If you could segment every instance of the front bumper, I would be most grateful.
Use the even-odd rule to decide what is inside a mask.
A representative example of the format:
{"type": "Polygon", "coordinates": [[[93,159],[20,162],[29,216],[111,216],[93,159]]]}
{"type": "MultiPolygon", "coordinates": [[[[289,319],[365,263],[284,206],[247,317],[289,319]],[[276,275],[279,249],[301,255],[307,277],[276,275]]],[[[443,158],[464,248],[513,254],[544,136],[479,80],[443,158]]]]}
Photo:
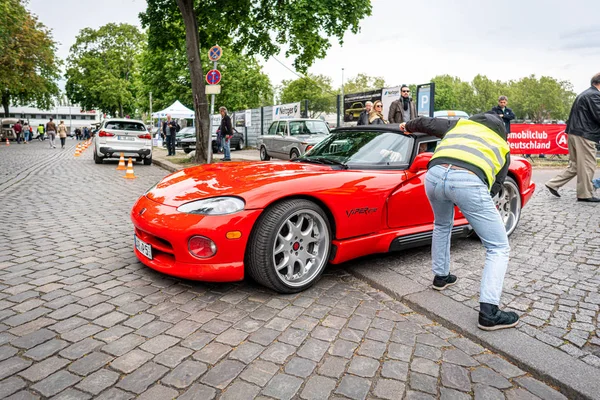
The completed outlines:
{"type": "Polygon", "coordinates": [[[132,208],[131,217],[135,230],[135,234],[142,240],[152,246],[153,259],[149,259],[133,247],[137,258],[148,267],[165,274],[187,279],[216,282],[238,281],[244,279],[244,259],[247,242],[253,226],[262,210],[245,210],[234,214],[219,216],[208,216],[180,213],[173,207],[159,204],[142,195],[132,208]],[[194,234],[210,238],[217,246],[217,253],[209,258],[201,259],[191,255],[188,249],[188,241],[194,234]],[[240,231],[243,235],[238,239],[227,239],[226,234],[231,231],[240,231]]]}
{"type": "Polygon", "coordinates": [[[149,148],[134,149],[125,147],[121,148],[117,147],[105,146],[100,146],[98,151],[106,157],[118,157],[122,153],[129,155],[135,155],[139,157],[144,158],[151,156],[152,150],[149,148]]]}

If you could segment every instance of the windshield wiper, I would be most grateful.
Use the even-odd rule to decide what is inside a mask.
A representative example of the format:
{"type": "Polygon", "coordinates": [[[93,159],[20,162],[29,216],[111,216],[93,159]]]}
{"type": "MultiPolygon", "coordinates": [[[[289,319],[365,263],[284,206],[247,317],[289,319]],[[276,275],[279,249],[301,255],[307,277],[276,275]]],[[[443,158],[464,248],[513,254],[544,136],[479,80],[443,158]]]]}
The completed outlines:
{"type": "Polygon", "coordinates": [[[340,166],[344,169],[348,169],[348,166],[344,163],[339,161],[324,157],[305,157],[301,158],[297,158],[291,161],[304,162],[321,164],[330,165],[335,165],[340,166]]]}

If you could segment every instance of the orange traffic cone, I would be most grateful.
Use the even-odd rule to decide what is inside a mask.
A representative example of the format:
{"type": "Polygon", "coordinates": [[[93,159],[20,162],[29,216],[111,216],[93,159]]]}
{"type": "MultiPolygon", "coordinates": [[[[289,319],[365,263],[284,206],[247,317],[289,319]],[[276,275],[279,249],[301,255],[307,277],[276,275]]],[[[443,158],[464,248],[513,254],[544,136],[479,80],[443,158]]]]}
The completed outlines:
{"type": "Polygon", "coordinates": [[[125,170],[127,169],[125,164],[124,155],[122,152],[120,155],[120,158],[118,166],[116,169],[117,170],[125,170]]]}
{"type": "Polygon", "coordinates": [[[126,174],[124,177],[124,178],[129,179],[134,179],[136,178],[135,174],[134,176],[133,165],[131,157],[129,157],[128,162],[126,174]]]}
{"type": "Polygon", "coordinates": [[[74,156],[77,157],[79,157],[81,155],[81,151],[79,146],[79,144],[76,148],[74,156]]]}
{"type": "Polygon", "coordinates": [[[6,146],[10,146],[10,143],[8,137],[6,137],[6,146]]]}

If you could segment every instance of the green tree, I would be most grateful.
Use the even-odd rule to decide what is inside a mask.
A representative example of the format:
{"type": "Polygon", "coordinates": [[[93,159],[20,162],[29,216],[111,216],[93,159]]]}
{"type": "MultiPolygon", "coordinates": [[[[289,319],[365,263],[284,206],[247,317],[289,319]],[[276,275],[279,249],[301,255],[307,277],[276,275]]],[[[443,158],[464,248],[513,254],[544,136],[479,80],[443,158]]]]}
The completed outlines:
{"type": "Polygon", "coordinates": [[[143,26],[148,28],[150,48],[173,48],[176,40],[184,31],[186,38],[186,52],[190,69],[195,116],[197,121],[197,141],[196,162],[207,162],[208,156],[208,110],[205,94],[204,71],[201,64],[200,48],[207,48],[215,44],[229,47],[240,54],[245,50],[249,55],[259,54],[267,58],[279,53],[281,45],[287,45],[286,56],[296,55],[294,65],[299,71],[305,72],[315,59],[324,57],[331,45],[330,38],[335,38],[342,44],[344,35],[348,31],[358,33],[360,20],[371,13],[370,0],[322,0],[318,2],[301,0],[202,0],[148,0],[148,9],[140,15],[143,26]]]}
{"type": "Polygon", "coordinates": [[[464,111],[470,114],[474,113],[474,92],[472,87],[469,82],[463,82],[460,78],[447,75],[442,75],[432,78],[431,82],[435,82],[435,110],[459,110],[464,111]]]}
{"type": "Polygon", "coordinates": [[[333,91],[331,84],[331,78],[323,75],[314,75],[310,74],[295,80],[283,80],[281,87],[280,101],[283,103],[299,102],[304,100],[308,100],[309,117],[314,118],[323,113],[327,113],[334,112],[336,108],[337,93],[333,91]]]}
{"type": "Polygon", "coordinates": [[[9,114],[9,104],[33,104],[40,108],[49,109],[53,103],[53,97],[59,94],[57,83],[59,76],[60,61],[55,57],[56,45],[52,38],[50,30],[37,20],[37,17],[28,12],[23,1],[15,0],[5,0],[0,3],[0,82],[1,100],[5,115],[9,114]]]}
{"type": "Polygon", "coordinates": [[[383,77],[372,77],[367,75],[363,73],[359,73],[356,77],[350,79],[344,83],[344,93],[347,94],[357,93],[374,90],[381,89],[387,86],[383,77]]]}
{"type": "Polygon", "coordinates": [[[507,84],[497,81],[493,81],[483,75],[476,75],[472,82],[472,86],[475,94],[473,102],[473,108],[472,113],[479,113],[488,111],[498,103],[498,96],[507,94],[507,84]]]}
{"type": "Polygon", "coordinates": [[[75,43],[71,48],[67,63],[66,82],[66,92],[70,100],[80,104],[82,108],[89,109],[97,108],[112,115],[118,114],[122,116],[135,113],[135,79],[138,67],[137,63],[144,44],[145,36],[137,27],[127,24],[118,24],[110,23],[96,30],[89,28],[82,29],[76,39],[75,43]]]}
{"type": "Polygon", "coordinates": [[[533,75],[531,75],[511,84],[511,97],[509,97],[510,103],[515,111],[519,115],[529,118],[537,123],[541,123],[547,120],[566,120],[570,111],[571,106],[575,97],[571,83],[564,81],[559,81],[551,77],[543,76],[538,79],[533,75]]]}

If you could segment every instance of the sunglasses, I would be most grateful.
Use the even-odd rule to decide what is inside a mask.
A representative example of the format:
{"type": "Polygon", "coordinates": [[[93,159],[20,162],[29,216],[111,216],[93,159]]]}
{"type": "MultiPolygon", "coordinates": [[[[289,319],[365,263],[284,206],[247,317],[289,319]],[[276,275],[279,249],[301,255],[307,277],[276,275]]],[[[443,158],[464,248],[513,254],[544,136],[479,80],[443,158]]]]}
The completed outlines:
{"type": "Polygon", "coordinates": [[[410,90],[402,90],[403,93],[410,93],[410,90]]]}
{"type": "Polygon", "coordinates": [[[379,108],[383,106],[381,105],[378,105],[374,107],[379,108]]]}

